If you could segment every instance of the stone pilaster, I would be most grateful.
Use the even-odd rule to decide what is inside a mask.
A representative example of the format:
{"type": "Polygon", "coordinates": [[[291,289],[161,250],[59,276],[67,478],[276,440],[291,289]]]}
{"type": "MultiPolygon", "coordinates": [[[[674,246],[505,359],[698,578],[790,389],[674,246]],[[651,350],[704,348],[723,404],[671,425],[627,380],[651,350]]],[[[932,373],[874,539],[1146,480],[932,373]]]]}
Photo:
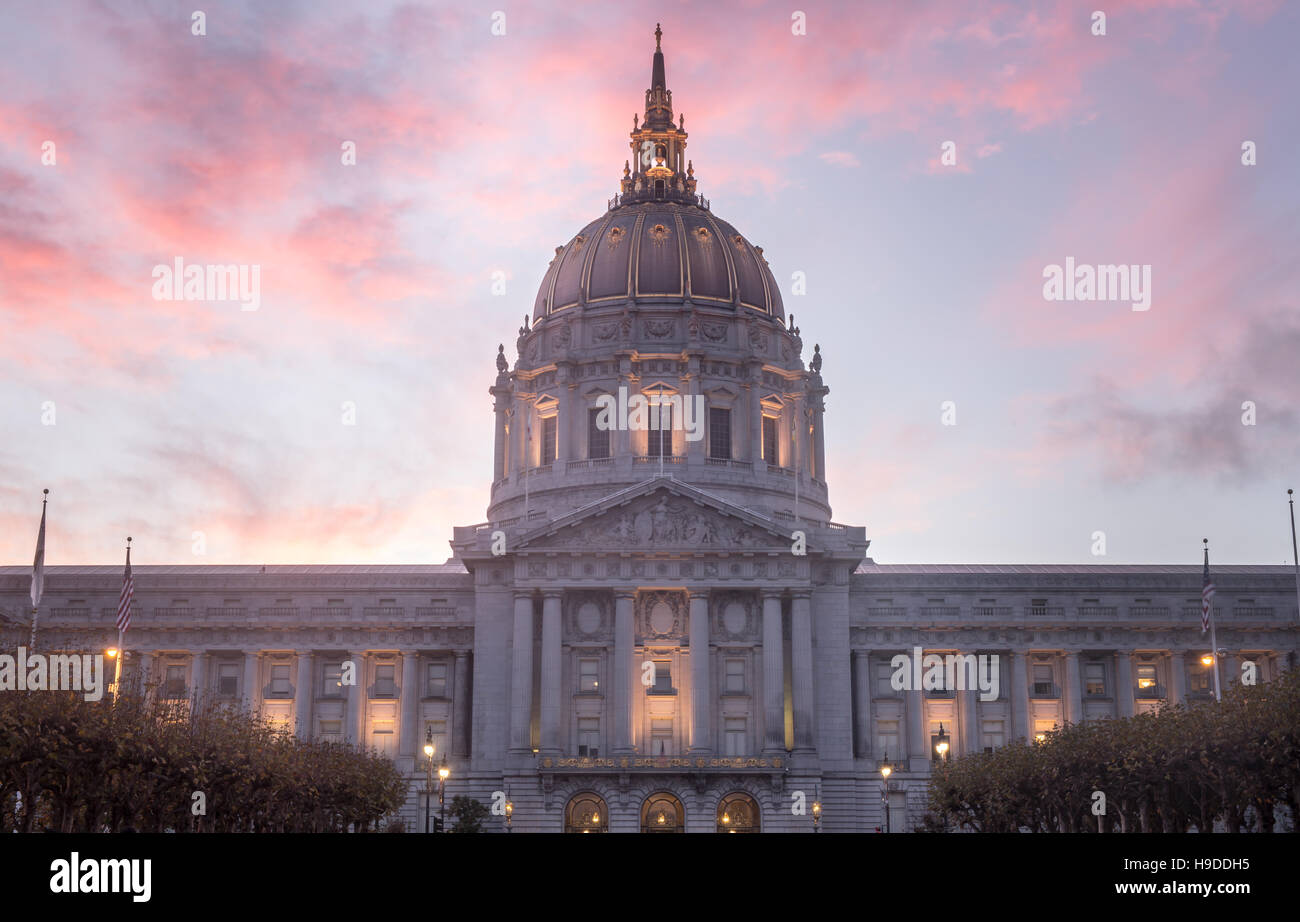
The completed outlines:
{"type": "Polygon", "coordinates": [[[712,748],[711,720],[712,696],[710,678],[710,658],[708,609],[709,601],[707,590],[694,590],[690,592],[689,607],[689,636],[690,646],[692,719],[691,724],[690,751],[701,753],[707,752],[712,748]]]}
{"type": "Polygon", "coordinates": [[[295,719],[296,735],[301,739],[306,740],[311,738],[313,729],[312,724],[311,704],[313,697],[313,657],[310,651],[298,651],[296,661],[297,665],[295,687],[295,719]]]}
{"type": "Polygon", "coordinates": [[[854,651],[853,692],[853,715],[856,741],[855,756],[862,758],[870,757],[872,753],[871,693],[872,689],[871,660],[870,651],[854,651]]]}
{"type": "Polygon", "coordinates": [[[453,729],[452,756],[463,758],[470,754],[470,726],[472,707],[469,678],[470,664],[470,655],[467,650],[455,651],[454,678],[453,729]]]}
{"type": "Polygon", "coordinates": [[[560,699],[562,670],[561,641],[561,613],[562,593],[558,591],[546,591],[543,598],[540,704],[540,750],[545,753],[557,753],[560,749],[560,699]]]}
{"type": "Polygon", "coordinates": [[[533,656],[533,600],[530,592],[517,592],[514,599],[514,615],[511,681],[510,748],[519,751],[531,751],[531,731],[533,656]]]}
{"type": "Polygon", "coordinates": [[[634,593],[630,591],[620,590],[615,592],[615,604],[614,659],[612,664],[613,686],[612,702],[613,710],[613,753],[630,753],[632,749],[631,725],[632,695],[634,643],[633,619],[634,593]]]}
{"type": "Polygon", "coordinates": [[[1117,651],[1116,658],[1115,699],[1117,703],[1117,711],[1119,718],[1134,717],[1135,702],[1134,697],[1134,684],[1132,674],[1132,658],[1130,653],[1126,651],[1117,651]]]}
{"type": "Polygon", "coordinates": [[[765,592],[762,597],[763,615],[763,652],[764,752],[775,752],[785,749],[784,728],[784,660],[781,603],[780,595],[775,592],[765,592]]]}
{"type": "Polygon", "coordinates": [[[794,719],[794,749],[809,751],[814,748],[813,673],[811,591],[804,590],[793,593],[791,611],[792,677],[792,691],[794,719]]]}

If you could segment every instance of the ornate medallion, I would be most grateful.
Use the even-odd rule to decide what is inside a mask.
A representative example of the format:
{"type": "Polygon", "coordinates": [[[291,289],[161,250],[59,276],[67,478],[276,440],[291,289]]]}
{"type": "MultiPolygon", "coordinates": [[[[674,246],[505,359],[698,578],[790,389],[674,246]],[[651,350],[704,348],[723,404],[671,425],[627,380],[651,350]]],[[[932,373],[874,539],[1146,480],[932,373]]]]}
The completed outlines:
{"type": "Polygon", "coordinates": [[[670,235],[669,229],[665,224],[660,223],[652,226],[647,232],[655,245],[662,245],[670,235]]]}

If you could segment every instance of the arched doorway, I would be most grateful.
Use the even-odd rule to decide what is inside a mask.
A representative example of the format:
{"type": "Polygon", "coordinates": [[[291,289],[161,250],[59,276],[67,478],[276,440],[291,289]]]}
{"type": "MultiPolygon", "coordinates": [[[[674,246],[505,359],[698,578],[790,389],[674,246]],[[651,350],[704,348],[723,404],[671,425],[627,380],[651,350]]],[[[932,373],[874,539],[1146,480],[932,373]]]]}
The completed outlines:
{"type": "Polygon", "coordinates": [[[758,833],[760,829],[760,809],[754,798],[743,792],[734,792],[722,797],[717,812],[717,833],[758,833]]]}
{"type": "Polygon", "coordinates": [[[641,831],[656,833],[677,833],[684,832],[684,809],[679,799],[669,792],[659,792],[651,795],[644,801],[641,812],[641,831]]]}
{"type": "Polygon", "coordinates": [[[583,792],[573,796],[568,803],[565,814],[565,833],[603,833],[608,831],[608,812],[604,799],[592,792],[583,792]]]}

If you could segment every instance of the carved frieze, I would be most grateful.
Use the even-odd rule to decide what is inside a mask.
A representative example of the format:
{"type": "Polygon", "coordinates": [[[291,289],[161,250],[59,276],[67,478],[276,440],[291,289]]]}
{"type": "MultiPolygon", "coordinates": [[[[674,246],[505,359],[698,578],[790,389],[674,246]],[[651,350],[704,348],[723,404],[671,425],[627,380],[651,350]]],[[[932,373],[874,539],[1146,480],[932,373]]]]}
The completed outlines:
{"type": "Polygon", "coordinates": [[[570,591],[565,594],[564,601],[566,632],[570,638],[584,642],[607,640],[610,634],[612,598],[608,592],[590,591],[570,591]]]}
{"type": "Polygon", "coordinates": [[[714,640],[727,641],[751,641],[757,638],[759,603],[755,592],[716,592],[710,593],[712,636],[714,640]]]}
{"type": "Polygon", "coordinates": [[[536,545],[546,547],[640,547],[665,546],[738,548],[776,545],[780,540],[765,531],[692,502],[668,496],[643,500],[577,523],[553,535],[537,540],[536,545]]]}
{"type": "Polygon", "coordinates": [[[637,635],[640,642],[655,642],[684,643],[688,622],[687,594],[678,590],[658,590],[637,593],[635,604],[635,620],[637,635]]]}

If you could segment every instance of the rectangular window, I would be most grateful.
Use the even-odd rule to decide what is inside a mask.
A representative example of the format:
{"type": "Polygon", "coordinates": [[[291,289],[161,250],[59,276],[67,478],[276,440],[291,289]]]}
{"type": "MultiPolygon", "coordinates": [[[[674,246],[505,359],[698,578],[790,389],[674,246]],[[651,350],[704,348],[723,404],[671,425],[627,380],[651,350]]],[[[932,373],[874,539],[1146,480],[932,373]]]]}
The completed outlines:
{"type": "Polygon", "coordinates": [[[579,692],[595,692],[599,691],[598,673],[599,661],[595,659],[580,659],[579,664],[579,692]]]}
{"type": "Polygon", "coordinates": [[[1105,669],[1104,664],[1099,662],[1093,663],[1084,664],[1085,691],[1088,696],[1106,696],[1105,669]]]}
{"type": "MultiPolygon", "coordinates": [[[[648,442],[647,454],[651,457],[673,457],[672,422],[672,405],[666,404],[657,408],[660,418],[658,428],[651,428],[647,430],[648,442]]],[[[650,416],[649,422],[652,427],[655,422],[656,407],[649,410],[650,416]]]]}
{"type": "Polygon", "coordinates": [[[1034,723],[1034,738],[1039,741],[1043,740],[1047,733],[1057,728],[1056,722],[1051,719],[1036,719],[1034,723]]]}
{"type": "Polygon", "coordinates": [[[1155,698],[1159,696],[1157,677],[1157,668],[1155,664],[1138,664],[1137,669],[1137,697],[1146,698],[1155,698]]]}
{"type": "Polygon", "coordinates": [[[1193,695],[1207,695],[1211,693],[1212,687],[1212,666],[1203,665],[1199,656],[1193,660],[1189,660],[1187,692],[1193,695]]]}
{"type": "Polygon", "coordinates": [[[746,755],[747,746],[746,735],[746,718],[726,718],[724,727],[725,739],[725,754],[730,757],[746,755]]]}
{"type": "Polygon", "coordinates": [[[540,465],[550,464],[557,459],[557,416],[549,416],[542,419],[542,437],[540,465]]]}
{"type": "Polygon", "coordinates": [[[669,719],[651,719],[651,756],[671,756],[676,754],[675,750],[673,730],[673,720],[669,719]]]}
{"type": "Polygon", "coordinates": [[[376,697],[395,697],[397,692],[395,677],[395,664],[387,664],[381,663],[376,665],[374,695],[376,697]]]}
{"type": "Polygon", "coordinates": [[[773,465],[779,464],[779,458],[777,436],[777,418],[764,416],[762,420],[762,444],[763,456],[767,463],[773,465]]]}
{"type": "Polygon", "coordinates": [[[730,693],[743,693],[745,689],[744,674],[744,659],[730,658],[725,661],[725,692],[730,693]]]}
{"type": "Polygon", "coordinates": [[[652,690],[652,694],[671,694],[673,690],[671,674],[671,662],[667,660],[654,660],[654,684],[652,690]]]}
{"type": "Polygon", "coordinates": [[[286,664],[271,664],[271,688],[270,693],[272,697],[289,697],[292,692],[290,681],[290,666],[286,664]]]}
{"type": "Polygon", "coordinates": [[[1052,668],[1051,664],[1034,664],[1033,669],[1033,682],[1031,690],[1033,697],[1049,698],[1054,696],[1054,686],[1052,668]]]}
{"type": "Polygon", "coordinates": [[[577,723],[578,757],[598,758],[600,754],[600,722],[598,718],[579,718],[577,723]]]}
{"type": "Polygon", "coordinates": [[[380,755],[390,758],[396,757],[397,739],[395,721],[391,719],[378,719],[373,721],[372,734],[372,746],[380,755]]]}
{"type": "Polygon", "coordinates": [[[446,752],[447,722],[443,720],[430,720],[425,722],[425,734],[419,742],[419,753],[423,754],[423,748],[431,732],[434,749],[433,758],[436,764],[446,752]]]}
{"type": "Polygon", "coordinates": [[[899,692],[892,687],[893,666],[889,663],[877,663],[875,667],[876,680],[875,697],[897,697],[899,692]]]}
{"type": "Polygon", "coordinates": [[[340,697],[344,695],[344,691],[341,680],[342,672],[342,662],[332,662],[323,664],[322,671],[321,689],[320,693],[321,697],[340,697]]]}
{"type": "Polygon", "coordinates": [[[427,665],[427,697],[446,697],[447,676],[448,668],[446,663],[440,662],[434,662],[427,665]]]}
{"type": "Polygon", "coordinates": [[[178,699],[186,697],[186,667],[182,665],[168,665],[166,671],[166,677],[164,689],[164,697],[170,699],[178,699]]]}
{"type": "Polygon", "coordinates": [[[239,696],[240,674],[241,667],[234,663],[221,663],[218,667],[218,675],[217,692],[220,697],[235,697],[239,696]]]}
{"type": "Polygon", "coordinates": [[[709,411],[709,457],[715,459],[731,459],[732,455],[730,418],[731,412],[728,408],[711,407],[709,411]]]}
{"type": "Polygon", "coordinates": [[[877,720],[876,724],[877,732],[877,751],[882,759],[887,758],[900,759],[905,755],[901,750],[899,731],[899,720],[877,720]]]}
{"type": "Polygon", "coordinates": [[[329,741],[338,742],[342,740],[342,720],[320,720],[318,735],[323,739],[329,741]]]}
{"type": "Polygon", "coordinates": [[[982,726],[983,747],[987,752],[1005,745],[1005,723],[1001,720],[984,720],[982,726]]]}
{"type": "Polygon", "coordinates": [[[593,407],[589,412],[588,439],[588,457],[592,459],[606,459],[610,457],[610,430],[599,428],[598,419],[602,411],[593,407]]]}

